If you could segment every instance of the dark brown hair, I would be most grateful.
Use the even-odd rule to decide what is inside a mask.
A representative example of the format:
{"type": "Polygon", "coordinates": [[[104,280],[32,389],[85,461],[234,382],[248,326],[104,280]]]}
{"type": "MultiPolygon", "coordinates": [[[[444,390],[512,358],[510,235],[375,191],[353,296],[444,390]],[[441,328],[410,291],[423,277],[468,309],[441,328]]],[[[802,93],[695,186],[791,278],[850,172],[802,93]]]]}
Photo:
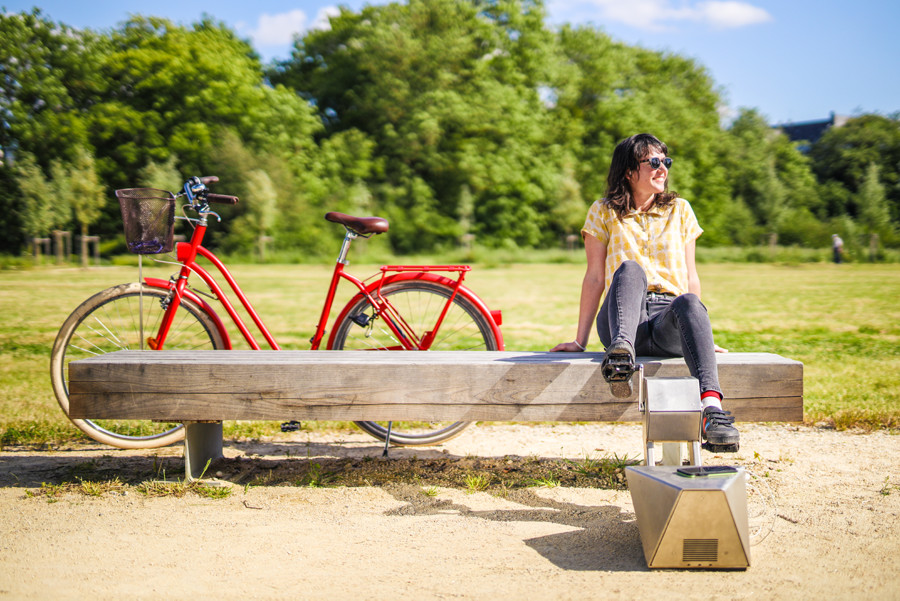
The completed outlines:
{"type": "MultiPolygon", "coordinates": [[[[667,146],[653,135],[644,133],[631,136],[621,141],[616,147],[614,151],[607,180],[607,188],[605,196],[605,201],[616,213],[619,219],[636,208],[628,178],[631,173],[640,170],[640,162],[649,154],[651,150],[655,150],[667,156],[668,152],[667,146]]],[[[677,196],[677,193],[668,191],[668,179],[664,192],[657,193],[653,201],[654,206],[661,207],[669,206],[677,196]]]]}

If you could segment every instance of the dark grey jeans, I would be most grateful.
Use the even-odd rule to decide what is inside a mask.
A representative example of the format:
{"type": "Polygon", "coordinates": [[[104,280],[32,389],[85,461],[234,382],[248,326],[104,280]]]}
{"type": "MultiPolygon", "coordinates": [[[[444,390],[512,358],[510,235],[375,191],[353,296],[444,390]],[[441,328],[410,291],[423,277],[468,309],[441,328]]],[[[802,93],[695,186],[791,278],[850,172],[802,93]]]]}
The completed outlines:
{"type": "Polygon", "coordinates": [[[625,261],[615,272],[608,292],[597,317],[597,329],[600,340],[607,348],[614,340],[625,340],[631,344],[638,356],[683,356],[691,374],[698,379],[701,392],[712,390],[722,394],[719,384],[711,323],[706,308],[695,294],[689,293],[678,296],[652,294],[647,291],[648,284],[646,276],[639,264],[633,261],[625,261]]]}

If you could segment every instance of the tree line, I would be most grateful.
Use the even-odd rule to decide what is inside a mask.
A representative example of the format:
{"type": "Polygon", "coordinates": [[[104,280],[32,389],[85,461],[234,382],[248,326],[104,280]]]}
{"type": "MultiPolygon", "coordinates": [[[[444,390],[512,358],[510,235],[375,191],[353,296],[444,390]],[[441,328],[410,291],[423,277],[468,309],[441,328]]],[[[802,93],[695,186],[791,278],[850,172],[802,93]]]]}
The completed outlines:
{"type": "Polygon", "coordinates": [[[397,253],[435,251],[471,238],[488,247],[550,248],[580,230],[588,205],[604,194],[607,169],[615,143],[633,133],[649,131],[667,143],[674,161],[669,187],[690,200],[704,229],[703,245],[753,245],[776,236],[780,244],[825,247],[835,232],[851,243],[897,246],[900,217],[900,117],[864,113],[827,132],[804,153],[755,109],[743,109],[728,126],[721,123],[722,96],[706,69],[690,57],[623,44],[590,26],[548,27],[542,0],[413,0],[339,12],[327,30],[310,31],[296,40],[290,59],[265,65],[246,40],[210,17],[187,27],[154,17],[136,17],[109,31],[80,30],[53,21],[39,11],[0,14],[0,252],[21,253],[32,238],[59,228],[121,240],[121,217],[112,190],[133,187],[176,189],[187,175],[219,175],[218,191],[243,197],[215,233],[214,243],[226,251],[245,252],[265,235],[280,249],[315,255],[333,250],[334,228],[321,220],[325,211],[381,215],[391,220],[390,244],[397,253]]]}

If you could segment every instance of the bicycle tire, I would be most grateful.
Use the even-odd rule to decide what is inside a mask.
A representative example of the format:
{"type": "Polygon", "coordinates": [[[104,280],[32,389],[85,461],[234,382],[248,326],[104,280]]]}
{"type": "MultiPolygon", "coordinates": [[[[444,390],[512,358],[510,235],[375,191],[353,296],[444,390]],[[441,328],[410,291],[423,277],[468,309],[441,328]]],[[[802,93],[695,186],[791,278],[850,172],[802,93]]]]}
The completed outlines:
{"type": "MultiPolygon", "coordinates": [[[[134,282],[116,286],[102,291],[84,301],[64,322],[56,338],[51,355],[51,380],[58,403],[68,418],[69,412],[67,366],[70,361],[99,355],[118,350],[137,350],[141,348],[140,339],[155,334],[164,312],[159,302],[168,295],[168,290],[149,286],[134,282]],[[140,297],[143,293],[144,333],[140,332],[140,297]]],[[[92,420],[69,418],[74,425],[87,435],[98,442],[125,449],[141,449],[162,447],[183,440],[183,424],[162,423],[145,420],[92,420]]],[[[196,303],[183,298],[166,340],[165,348],[170,350],[215,349],[225,348],[225,344],[212,318],[196,303]]]]}
{"type": "MultiPolygon", "coordinates": [[[[490,319],[463,295],[457,293],[441,326],[440,334],[436,337],[429,350],[499,350],[499,344],[493,335],[490,319]]],[[[453,294],[453,289],[439,283],[420,280],[408,280],[385,285],[381,291],[382,296],[389,297],[390,302],[417,333],[434,325],[448,298],[453,294]]],[[[371,318],[374,308],[361,293],[349,302],[350,309],[343,312],[344,318],[336,327],[331,350],[385,350],[400,344],[388,327],[373,323],[379,320],[371,318]],[[372,321],[371,327],[358,323],[367,319],[372,321]]],[[[436,445],[458,436],[471,422],[397,422],[391,428],[390,443],[400,446],[425,446],[436,445]]],[[[356,421],[356,425],[378,440],[385,441],[388,430],[386,423],[370,421],[356,421]]]]}

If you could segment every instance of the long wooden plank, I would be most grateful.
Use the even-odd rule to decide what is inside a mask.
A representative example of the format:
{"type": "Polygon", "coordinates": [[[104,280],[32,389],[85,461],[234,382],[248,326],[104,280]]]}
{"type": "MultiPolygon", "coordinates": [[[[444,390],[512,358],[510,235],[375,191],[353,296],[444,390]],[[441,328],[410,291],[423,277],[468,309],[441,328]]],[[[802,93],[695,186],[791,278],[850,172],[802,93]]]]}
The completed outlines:
{"type": "MultiPolygon", "coordinates": [[[[599,369],[602,353],[470,352],[384,353],[357,351],[326,352],[321,351],[125,351],[70,363],[70,416],[85,418],[158,419],[170,421],[209,420],[271,420],[298,419],[524,421],[639,421],[636,395],[625,400],[612,397],[599,369]]],[[[802,364],[768,353],[732,353],[718,355],[720,380],[726,395],[726,406],[741,421],[802,421],[802,364]]],[[[646,376],[677,377],[689,375],[683,359],[642,358],[646,376]]]]}

